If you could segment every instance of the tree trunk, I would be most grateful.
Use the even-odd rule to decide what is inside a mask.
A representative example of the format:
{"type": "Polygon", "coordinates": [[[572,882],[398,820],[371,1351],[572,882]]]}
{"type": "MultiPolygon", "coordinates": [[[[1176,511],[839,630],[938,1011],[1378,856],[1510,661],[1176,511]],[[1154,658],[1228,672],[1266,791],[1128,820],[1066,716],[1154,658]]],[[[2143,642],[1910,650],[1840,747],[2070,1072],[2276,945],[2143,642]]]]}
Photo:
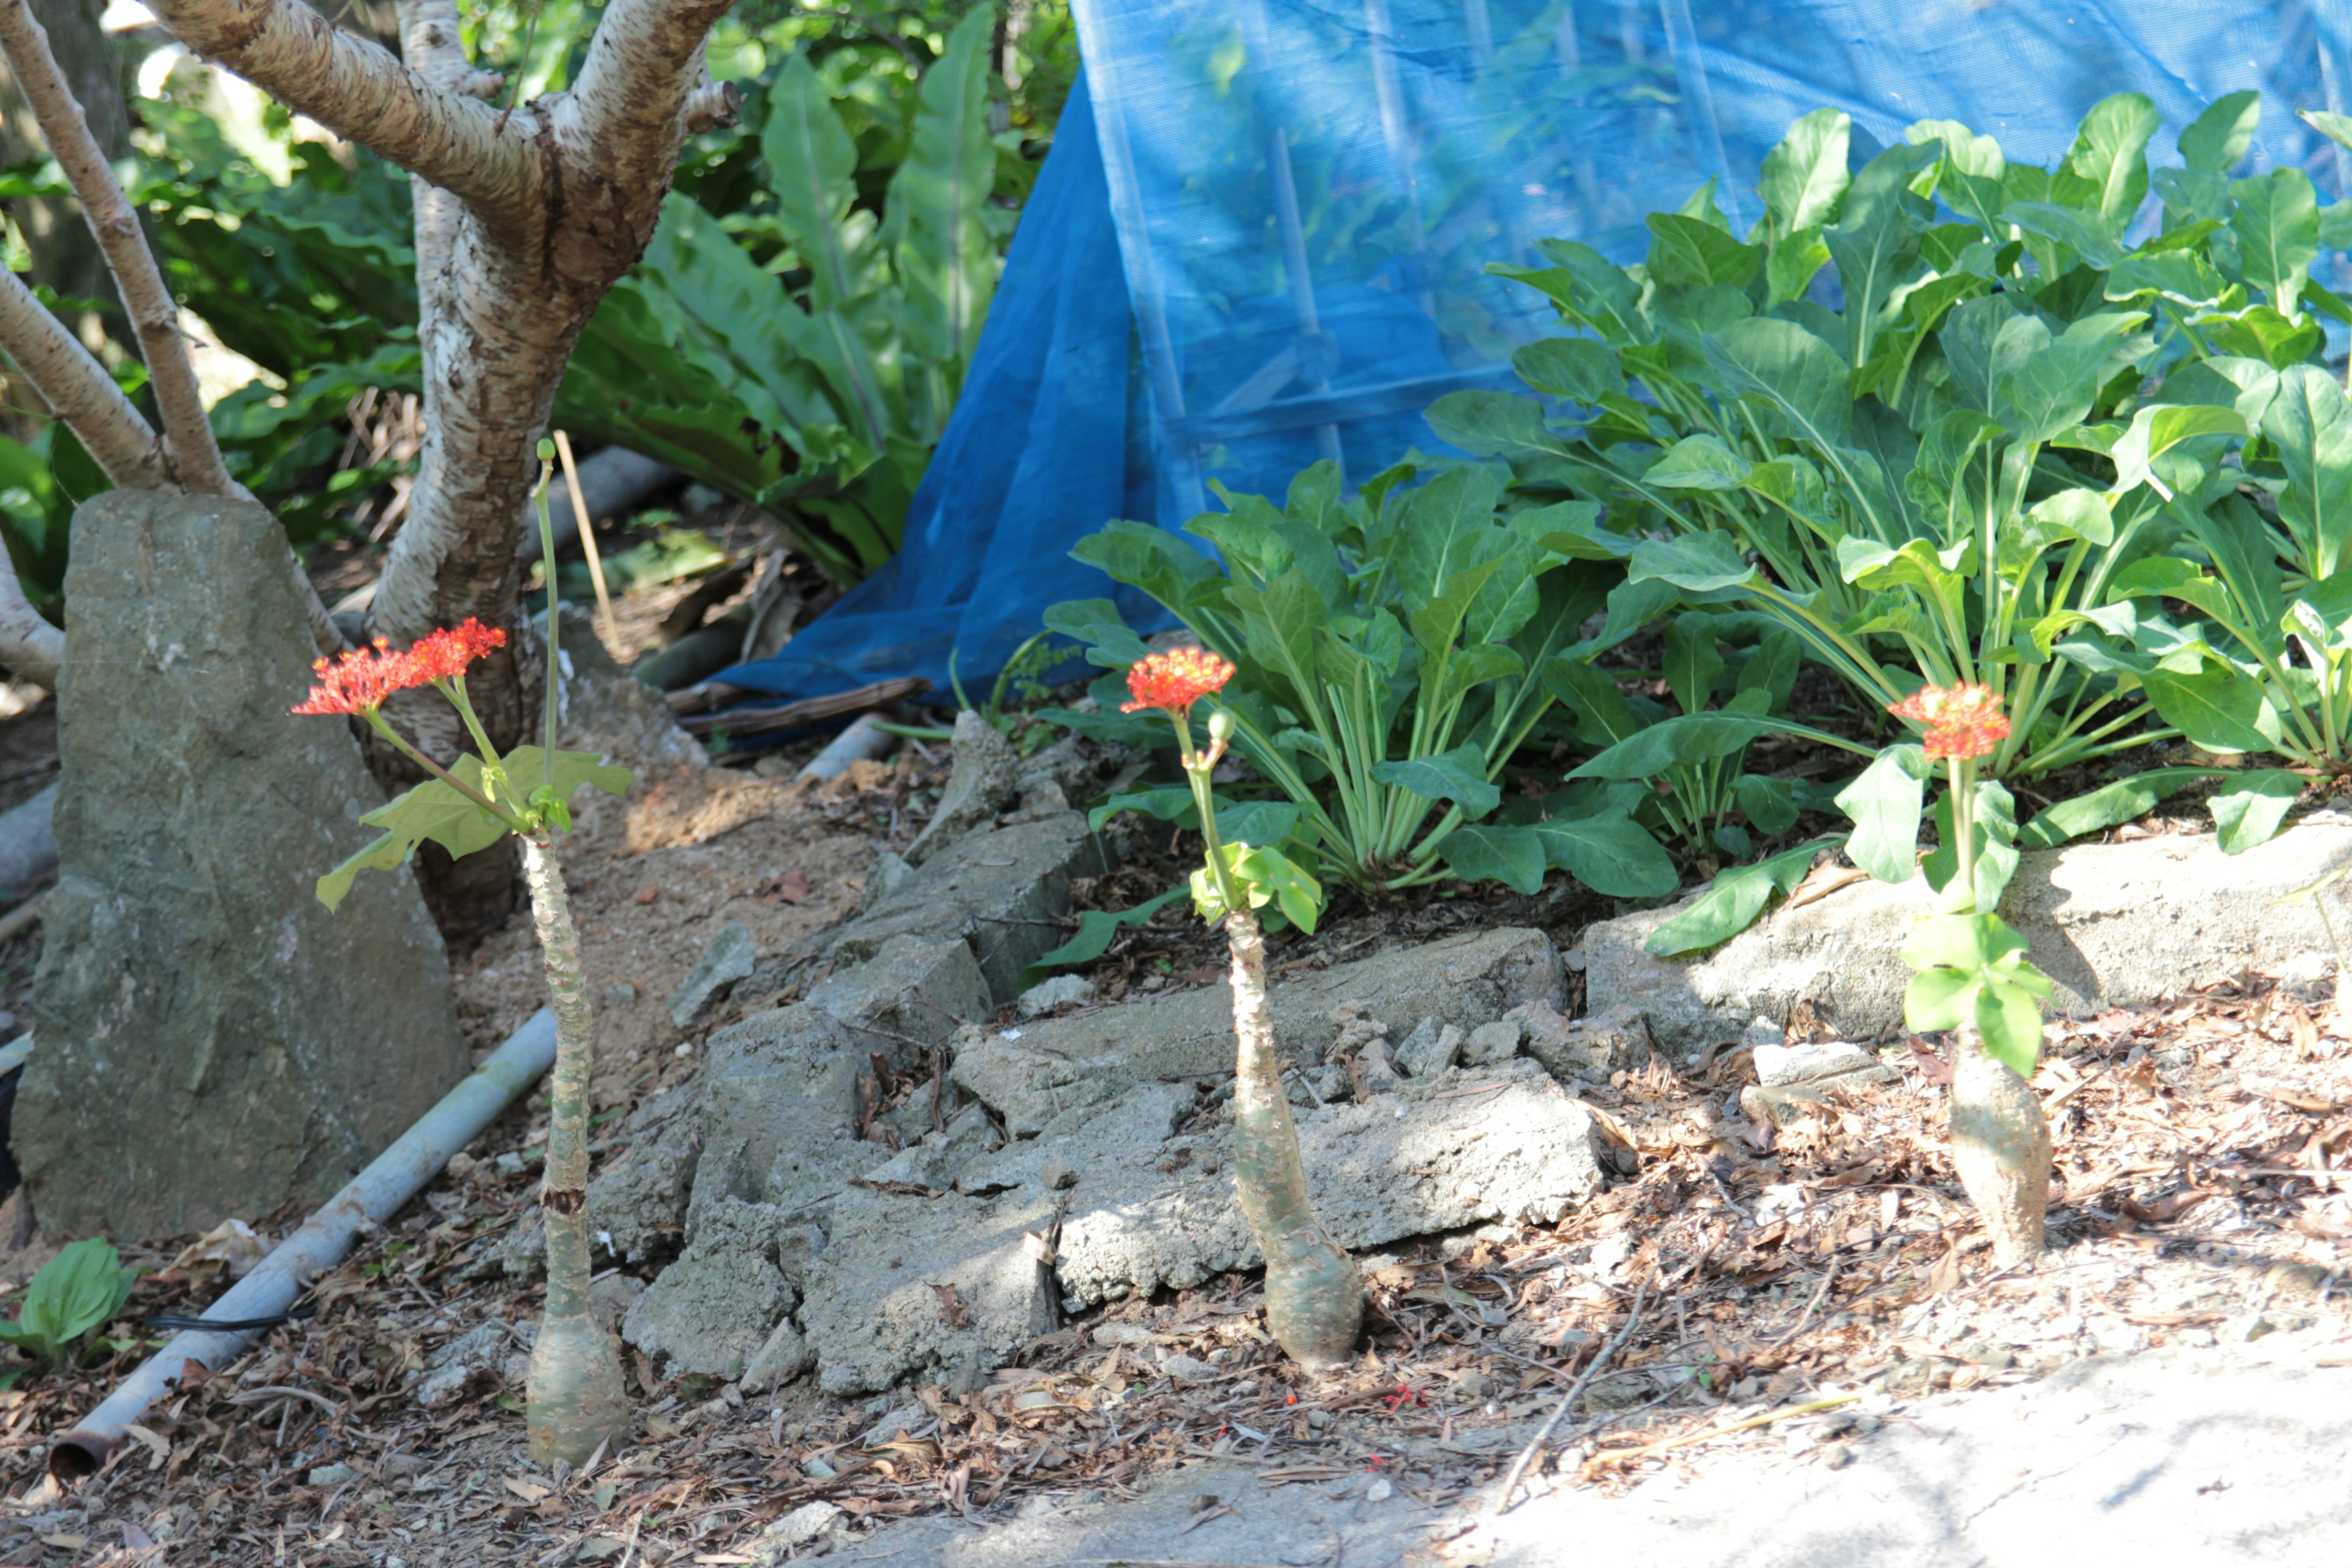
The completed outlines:
{"type": "Polygon", "coordinates": [[[1351,1258],[1325,1232],[1312,1206],[1281,1073],[1265,987],[1263,932],[1253,914],[1242,908],[1227,914],[1237,1056],[1234,1098],[1236,1183],[1242,1208],[1265,1256],[1267,1314],[1272,1334],[1294,1360],[1312,1371],[1336,1366],[1349,1357],[1360,1324],[1363,1284],[1351,1258]]]}
{"type": "Polygon", "coordinates": [[[1956,1038],[1949,1118],[1950,1152],[1957,1173],[1987,1228],[1997,1262],[2004,1268],[2031,1261],[2043,1251],[2053,1145],[2040,1100],[2015,1072],[1986,1054],[1973,1026],[1963,1026],[1956,1038]]]}

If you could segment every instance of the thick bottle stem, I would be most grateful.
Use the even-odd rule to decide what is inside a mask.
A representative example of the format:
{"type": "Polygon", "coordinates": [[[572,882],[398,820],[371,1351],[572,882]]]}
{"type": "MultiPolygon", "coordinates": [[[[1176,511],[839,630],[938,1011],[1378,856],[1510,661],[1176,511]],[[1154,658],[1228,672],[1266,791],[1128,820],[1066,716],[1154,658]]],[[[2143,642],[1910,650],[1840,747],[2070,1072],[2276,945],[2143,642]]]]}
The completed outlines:
{"type": "Polygon", "coordinates": [[[557,1027],[557,1052],[550,1086],[550,1132],[541,1196],[548,1255],[545,1308],[527,1380],[529,1449],[542,1463],[560,1458],[583,1465],[602,1443],[614,1452],[628,1436],[629,1415],[621,1364],[610,1336],[595,1324],[588,1308],[591,1259],[586,1195],[589,1163],[587,1143],[593,1048],[579,946],[559,865],[550,846],[524,839],[525,869],[557,1027]]]}
{"type": "Polygon", "coordinates": [[[1996,1261],[2004,1268],[2029,1262],[2043,1252],[2053,1144],[2040,1100],[2016,1073],[1986,1053],[1975,1026],[1965,1023],[1958,1032],[1950,1094],[1949,1142],[1955,1170],[1986,1226],[1996,1261]]]}
{"type": "Polygon", "coordinates": [[[1353,1259],[1324,1231],[1309,1199],[1296,1130],[1285,1094],[1266,993],[1264,940],[1258,923],[1247,909],[1233,909],[1227,918],[1237,1051],[1237,1076],[1234,1094],[1236,1179],[1241,1205],[1265,1257],[1268,1326],[1286,1352],[1309,1370],[1339,1365],[1352,1352],[1361,1318],[1362,1283],[1353,1259]]]}

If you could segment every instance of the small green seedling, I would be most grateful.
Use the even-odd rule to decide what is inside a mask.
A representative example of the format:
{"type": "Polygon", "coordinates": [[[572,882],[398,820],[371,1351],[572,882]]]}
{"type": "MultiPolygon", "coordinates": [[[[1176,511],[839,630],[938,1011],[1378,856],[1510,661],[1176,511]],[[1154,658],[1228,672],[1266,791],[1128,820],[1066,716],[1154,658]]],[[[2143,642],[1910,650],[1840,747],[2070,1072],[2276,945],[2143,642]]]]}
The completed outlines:
{"type": "MultiPolygon", "coordinates": [[[[127,1302],[138,1272],[123,1266],[114,1247],[101,1237],[72,1242],[37,1272],[26,1292],[18,1319],[0,1321],[0,1340],[26,1351],[39,1364],[68,1361],[75,1347],[89,1333],[110,1322],[127,1302]]],[[[9,1382],[26,1369],[14,1368],[9,1382]]]]}

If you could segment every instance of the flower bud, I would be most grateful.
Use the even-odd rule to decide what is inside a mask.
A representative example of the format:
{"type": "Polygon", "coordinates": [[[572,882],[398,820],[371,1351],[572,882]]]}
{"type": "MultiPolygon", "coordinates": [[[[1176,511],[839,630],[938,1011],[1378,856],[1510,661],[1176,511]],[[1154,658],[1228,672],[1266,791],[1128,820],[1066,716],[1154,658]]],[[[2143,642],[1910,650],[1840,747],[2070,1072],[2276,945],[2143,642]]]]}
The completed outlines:
{"type": "Polygon", "coordinates": [[[1232,738],[1235,728],[1233,717],[1229,710],[1220,709],[1211,715],[1208,727],[1212,740],[1220,743],[1228,742],[1232,738]]]}

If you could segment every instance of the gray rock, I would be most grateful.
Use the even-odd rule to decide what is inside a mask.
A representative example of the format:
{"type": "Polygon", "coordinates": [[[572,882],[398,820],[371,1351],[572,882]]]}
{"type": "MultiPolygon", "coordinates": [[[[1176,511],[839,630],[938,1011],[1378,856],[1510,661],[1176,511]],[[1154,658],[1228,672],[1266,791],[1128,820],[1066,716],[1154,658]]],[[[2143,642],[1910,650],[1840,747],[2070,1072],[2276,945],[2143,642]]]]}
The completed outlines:
{"type": "Polygon", "coordinates": [[[956,1183],[965,1194],[983,1196],[1005,1190],[1055,1191],[1054,1174],[1067,1170],[1076,1179],[1121,1167],[1149,1170],[1161,1155],[1162,1146],[1195,1102],[1188,1085],[1152,1082],[1130,1086],[1117,1100],[1076,1107],[1054,1119],[1036,1138],[1013,1142],[965,1165],[956,1183]]]}
{"type": "Polygon", "coordinates": [[[1008,808],[1019,795],[1020,759],[1001,733],[977,712],[967,710],[958,714],[953,731],[953,763],[950,777],[929,823],[907,852],[906,860],[919,868],[934,854],[969,834],[989,825],[999,813],[1008,808]]]}
{"type": "Polygon", "coordinates": [[[1100,842],[1081,814],[1070,812],[969,835],[929,857],[918,871],[835,936],[826,952],[838,968],[867,962],[895,935],[964,941],[971,947],[997,1004],[1015,998],[1021,970],[1065,940],[1055,922],[1068,913],[1070,880],[1101,874],[1109,868],[1100,842]]]}
{"type": "Polygon", "coordinates": [[[466,1394],[476,1377],[499,1367],[514,1342],[514,1332],[505,1321],[495,1320],[480,1324],[431,1352],[412,1384],[411,1398],[424,1409],[440,1409],[456,1403],[466,1394]]]}
{"type": "Polygon", "coordinates": [[[1434,1017],[1423,1017],[1395,1053],[1396,1067],[1415,1079],[1430,1078],[1453,1067],[1465,1041],[1462,1030],[1452,1025],[1441,1025],[1434,1017]]]}
{"type": "Polygon", "coordinates": [[[1021,993],[1016,1001],[1019,1016],[1025,1020],[1052,1013],[1061,1006],[1082,1004],[1094,1000],[1097,994],[1092,983],[1082,975],[1066,974],[1052,977],[1021,993]]]}
{"type": "Polygon", "coordinates": [[[779,1263],[785,1216],[770,1205],[728,1202],[706,1213],[687,1249],[629,1309],[621,1330],[626,1342],[648,1354],[666,1357],[671,1375],[695,1373],[734,1379],[744,1373],[751,1357],[763,1348],[774,1327],[798,1304],[798,1291],[779,1263]]]}
{"type": "Polygon", "coordinates": [[[1900,1081],[1900,1073],[1882,1064],[1875,1053],[1855,1044],[1837,1042],[1795,1046],[1760,1045],[1754,1049],[1754,1061],[1759,1083],[1771,1089],[1801,1084],[1819,1085],[1900,1081]]]}
{"type": "Polygon", "coordinates": [[[1507,1060],[1518,1053],[1524,1034],[1522,1023],[1514,1017],[1482,1026],[1471,1032],[1463,1048],[1462,1059],[1465,1066],[1488,1066],[1507,1060]]]}
{"type": "Polygon", "coordinates": [[[987,982],[966,943],[952,938],[898,935],[886,942],[864,963],[829,977],[811,990],[808,1001],[871,1042],[870,1048],[894,1047],[885,1054],[898,1058],[909,1040],[935,1046],[952,1039],[962,1023],[987,1018],[993,1009],[987,982]]]}
{"type": "Polygon", "coordinates": [[[1213,1364],[1188,1354],[1177,1353],[1167,1357],[1160,1368],[1167,1375],[1181,1382],[1205,1382],[1216,1377],[1218,1370],[1213,1364]]]}
{"type": "Polygon", "coordinates": [[[704,954],[667,1002],[667,1011],[674,1025],[681,1029],[689,1028],[726,991],[752,973],[756,965],[756,951],[749,929],[740,922],[730,922],[716,935],[704,954]]]}
{"type": "Polygon", "coordinates": [[[1068,805],[1085,805],[1098,790],[1095,763],[1081,751],[1076,737],[1073,735],[1021,761],[1015,791],[1025,801],[1034,794],[1041,794],[1045,786],[1056,787],[1068,805]]]}
{"type": "Polygon", "coordinates": [[[856,1138],[857,1081],[874,1050],[900,1066],[911,1053],[890,1037],[859,1037],[819,1006],[800,1004],[752,1016],[711,1035],[702,1073],[706,1092],[701,1116],[703,1142],[689,1204],[688,1235],[698,1234],[702,1215],[713,1205],[730,1199],[775,1205],[790,1212],[807,1211],[873,1166],[887,1152],[856,1138]]]}
{"type": "Polygon", "coordinates": [[[316,901],[315,880],[374,837],[354,819],[383,802],[346,721],[289,713],[311,683],[313,649],[283,531],[254,504],[119,489],[79,509],[67,586],[71,639],[58,689],[58,883],[43,908],[45,941],[29,1020],[41,1044],[24,1071],[9,1132],[31,1201],[47,1228],[126,1239],[201,1232],[229,1217],[323,1201],[468,1071],[442,945],[408,872],[363,871],[338,912],[316,901]]]}
{"type": "Polygon", "coordinates": [[[640,1264],[679,1245],[700,1150],[698,1120],[691,1115],[673,1119],[640,1139],[620,1161],[593,1177],[587,1193],[592,1233],[600,1250],[618,1260],[640,1264]]]}
{"type": "Polygon", "coordinates": [[[618,1333],[627,1313],[647,1289],[645,1281],[634,1276],[614,1272],[598,1277],[592,1281],[589,1295],[591,1314],[599,1326],[608,1333],[618,1333]]]}
{"type": "Polygon", "coordinates": [[[1524,1026],[1526,1050],[1555,1078],[1564,1081],[1583,1078],[1605,1079],[1616,1072],[1635,1070],[1649,1061],[1653,1041],[1642,1014],[1623,1005],[1581,1019],[1567,1020],[1548,1004],[1531,1003],[1514,1010],[1511,1016],[1524,1026]]]}
{"type": "Polygon", "coordinates": [[[835,1504],[820,1500],[803,1504],[763,1528],[754,1551],[755,1568],[773,1568],[792,1556],[819,1554],[847,1537],[846,1512],[835,1504]]]}
{"type": "MultiPolygon", "coordinates": [[[[2168,999],[2200,980],[2252,967],[2271,972],[2332,949],[2314,905],[2274,901],[2352,860],[2352,826],[2306,823],[2239,856],[2223,855],[2210,835],[2179,835],[2025,853],[2000,912],[2029,941],[2032,959],[2057,984],[2049,1006],[2069,1016],[2168,999]]],[[[1930,893],[1922,877],[1905,883],[1859,882],[1801,909],[1780,910],[1713,952],[1686,960],[1662,960],[1643,952],[1642,943],[1675,909],[1651,910],[1596,924],[1585,931],[1589,1005],[1594,1012],[1624,1004],[1645,1013],[1660,1043],[1679,1052],[1740,1038],[1747,1020],[1760,1013],[1785,1020],[1800,1002],[1810,1001],[1840,1034],[1873,1039],[1899,1029],[1910,971],[1899,954],[1915,920],[1930,911],[1930,893]]]]}
{"type": "Polygon", "coordinates": [[[1780,1024],[1769,1016],[1759,1015],[1750,1020],[1742,1033],[1740,1044],[1751,1049],[1759,1049],[1768,1047],[1780,1047],[1786,1045],[1786,1034],[1780,1024]]]}
{"type": "Polygon", "coordinates": [[[1058,1160],[1046,1162],[1041,1169],[1040,1175],[1044,1185],[1050,1190],[1066,1190],[1076,1185],[1079,1179],[1079,1172],[1058,1160]]]}
{"type": "Polygon", "coordinates": [[[1024,1189],[992,1198],[922,1198],[853,1188],[832,1205],[833,1238],[813,1268],[801,1323],[816,1352],[820,1387],[835,1395],[878,1391],[919,1372],[940,1374],[971,1363],[998,1366],[1020,1345],[1055,1326],[1055,1296],[1047,1242],[1055,1215],[1052,1194],[1024,1189]]]}
{"type": "Polygon", "coordinates": [[[789,1383],[808,1370],[814,1363],[814,1353],[803,1336],[788,1317],[780,1321],[758,1351],[750,1358],[738,1383],[746,1394],[760,1394],[789,1383]]]}
{"type": "Polygon", "coordinates": [[[874,866],[868,872],[859,900],[859,911],[863,913],[899,887],[913,873],[914,868],[904,858],[887,848],[878,850],[874,866]]]}
{"type": "MultiPolygon", "coordinates": [[[[1234,1050],[1229,987],[1223,981],[1214,985],[1067,1018],[1039,1020],[1017,1042],[992,1037],[960,1051],[951,1074],[957,1083],[991,1105],[1015,1138],[1035,1134],[1065,1109],[1116,1097],[1131,1084],[1162,1078],[1231,1074],[1234,1050]]],[[[1558,952],[1539,931],[1507,928],[1454,937],[1317,972],[1285,976],[1270,988],[1269,1001],[1283,1049],[1304,1062],[1320,1059],[1342,1032],[1331,1015],[1344,1001],[1360,1003],[1360,1018],[1400,1034],[1423,1016],[1462,1029],[1474,1028],[1522,1004],[1540,1000],[1556,1008],[1566,1000],[1558,952]]]]}
{"type": "Polygon", "coordinates": [[[994,1134],[982,1108],[974,1103],[954,1116],[944,1131],[929,1133],[867,1173],[864,1179],[877,1183],[898,1182],[941,1191],[954,1184],[960,1173],[986,1152],[994,1134]]]}

